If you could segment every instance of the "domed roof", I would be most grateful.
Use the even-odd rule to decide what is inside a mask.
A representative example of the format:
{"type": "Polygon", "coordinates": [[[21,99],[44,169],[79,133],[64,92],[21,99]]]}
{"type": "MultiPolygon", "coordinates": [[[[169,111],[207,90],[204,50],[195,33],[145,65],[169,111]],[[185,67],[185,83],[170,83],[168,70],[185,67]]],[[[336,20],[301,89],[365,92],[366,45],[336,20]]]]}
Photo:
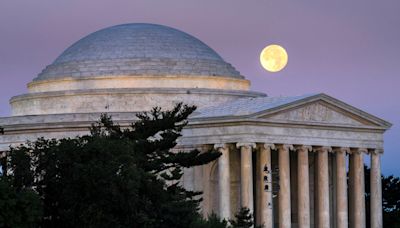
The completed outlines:
{"type": "Polygon", "coordinates": [[[119,25],[103,29],[93,33],[83,38],[68,48],[50,65],[45,68],[34,81],[39,80],[53,79],[67,77],[91,77],[109,75],[130,75],[134,76],[141,75],[184,75],[219,76],[243,78],[237,70],[232,66],[224,61],[217,53],[205,44],[196,38],[188,34],[170,27],[160,25],[139,23],[119,25]]]}

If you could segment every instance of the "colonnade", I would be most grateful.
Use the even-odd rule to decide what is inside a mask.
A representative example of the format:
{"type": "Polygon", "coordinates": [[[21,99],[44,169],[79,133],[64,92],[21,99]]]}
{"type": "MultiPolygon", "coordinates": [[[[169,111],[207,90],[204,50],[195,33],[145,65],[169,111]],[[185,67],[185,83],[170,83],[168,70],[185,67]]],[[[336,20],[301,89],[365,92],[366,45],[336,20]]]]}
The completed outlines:
{"type": "MultiPolygon", "coordinates": [[[[380,151],[374,149],[333,147],[304,145],[294,145],[247,143],[237,143],[236,147],[240,154],[240,206],[249,208],[251,212],[256,212],[256,224],[263,224],[267,228],[272,228],[274,224],[274,213],[278,213],[278,223],[281,228],[292,227],[292,211],[297,209],[297,225],[301,228],[311,227],[311,220],[316,228],[328,228],[333,227],[332,220],[337,228],[357,227],[364,228],[366,223],[364,185],[364,154],[369,154],[371,158],[371,227],[375,228],[382,227],[382,199],[380,161],[380,151]],[[279,179],[275,181],[279,183],[277,212],[273,212],[273,195],[272,186],[265,187],[266,181],[272,180],[272,163],[271,150],[277,150],[278,158],[279,179]],[[309,152],[314,153],[316,165],[314,184],[315,188],[314,195],[314,216],[310,212],[310,193],[309,184],[310,180],[309,167],[309,152]],[[297,186],[291,186],[291,174],[290,153],[297,153],[297,163],[295,167],[297,172],[291,172],[296,174],[297,186]],[[333,183],[335,187],[333,192],[329,185],[329,152],[335,157],[333,183]],[[297,191],[297,199],[296,208],[291,208],[291,187],[295,187],[297,191]],[[256,153],[255,169],[253,169],[252,153],[256,153]],[[347,178],[347,156],[349,160],[349,182],[347,178]],[[335,202],[330,202],[330,194],[334,196],[335,202]],[[335,203],[334,212],[330,211],[332,203],[335,203]],[[253,186],[255,190],[255,200],[253,196],[253,186]],[[252,176],[256,175],[255,184],[252,176]]],[[[218,192],[219,204],[218,213],[223,218],[229,218],[231,214],[230,195],[230,173],[229,169],[231,148],[226,144],[213,145],[222,155],[218,160],[218,192]]]]}

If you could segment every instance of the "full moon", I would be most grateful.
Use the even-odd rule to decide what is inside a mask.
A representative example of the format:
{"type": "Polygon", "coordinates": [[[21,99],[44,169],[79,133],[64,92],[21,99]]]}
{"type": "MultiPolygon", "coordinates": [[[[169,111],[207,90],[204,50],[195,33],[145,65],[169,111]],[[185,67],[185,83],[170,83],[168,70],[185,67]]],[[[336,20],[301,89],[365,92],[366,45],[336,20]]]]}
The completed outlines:
{"type": "Polygon", "coordinates": [[[268,46],[263,49],[260,55],[260,62],[263,67],[264,68],[268,71],[273,72],[277,72],[281,70],[287,65],[288,59],[288,55],[285,49],[282,47],[278,45],[273,44],[268,46]]]}

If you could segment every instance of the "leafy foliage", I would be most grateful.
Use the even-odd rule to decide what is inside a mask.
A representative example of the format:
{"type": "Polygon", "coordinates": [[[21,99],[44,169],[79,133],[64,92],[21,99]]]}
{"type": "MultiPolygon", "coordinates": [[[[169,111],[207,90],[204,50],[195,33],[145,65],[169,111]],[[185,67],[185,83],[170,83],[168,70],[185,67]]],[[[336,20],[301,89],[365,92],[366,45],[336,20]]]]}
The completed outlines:
{"type": "Polygon", "coordinates": [[[213,213],[206,219],[199,219],[193,223],[192,223],[190,227],[193,228],[227,228],[228,226],[228,224],[226,220],[221,220],[221,219],[217,214],[213,213]]]}
{"type": "MultiPolygon", "coordinates": [[[[231,224],[231,228],[249,228],[253,227],[254,223],[253,216],[249,208],[243,207],[242,206],[235,216],[235,220],[231,220],[229,221],[231,224]]],[[[260,228],[262,227],[261,225],[260,228]]]]}
{"type": "MultiPolygon", "coordinates": [[[[400,228],[400,178],[392,175],[388,176],[382,176],[382,194],[383,200],[382,198],[383,214],[383,226],[386,227],[400,228]]],[[[366,208],[367,218],[369,218],[370,216],[370,168],[364,165],[365,177],[366,204],[366,208]]],[[[370,223],[369,219],[367,219],[367,227],[370,227],[370,223]]]]}
{"type": "Polygon", "coordinates": [[[0,179],[0,227],[8,228],[17,227],[37,227],[41,219],[42,211],[41,204],[40,200],[38,196],[34,191],[30,189],[26,189],[18,191],[17,189],[13,187],[7,177],[2,176],[0,179]]]}
{"type": "Polygon", "coordinates": [[[395,177],[392,175],[385,177],[382,179],[383,193],[383,207],[385,212],[391,212],[395,211],[399,212],[400,210],[400,179],[399,177],[395,177]]]}
{"type": "MultiPolygon", "coordinates": [[[[203,220],[203,219],[197,221],[190,226],[192,228],[248,228],[253,227],[254,223],[253,216],[249,209],[245,207],[242,207],[235,215],[235,219],[229,220],[230,226],[226,220],[221,220],[217,214],[213,213],[209,216],[207,220],[203,220]]],[[[264,226],[258,226],[255,228],[261,228],[264,226]]]]}
{"type": "Polygon", "coordinates": [[[40,226],[45,227],[187,227],[202,219],[198,212],[201,192],[186,191],[179,183],[183,169],[208,163],[218,158],[220,153],[213,151],[202,153],[196,150],[187,153],[171,150],[176,146],[182,130],[187,124],[187,118],[194,111],[196,107],[178,104],[171,110],[162,112],[160,108],[155,108],[150,112],[137,115],[139,120],[134,123],[128,128],[122,128],[113,122],[110,116],[102,115],[100,121],[92,126],[90,130],[91,134],[80,137],[57,140],[47,140],[42,138],[16,148],[12,148],[7,159],[6,168],[12,175],[12,185],[18,192],[33,189],[43,202],[43,215],[40,226]]]}

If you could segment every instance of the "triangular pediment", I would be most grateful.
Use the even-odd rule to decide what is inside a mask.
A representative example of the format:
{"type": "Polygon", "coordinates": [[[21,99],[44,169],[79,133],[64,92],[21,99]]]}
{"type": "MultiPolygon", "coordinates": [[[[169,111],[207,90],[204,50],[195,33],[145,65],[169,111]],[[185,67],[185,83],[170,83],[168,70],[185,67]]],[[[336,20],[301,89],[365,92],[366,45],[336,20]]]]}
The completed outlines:
{"type": "Polygon", "coordinates": [[[322,101],[317,101],[307,104],[301,105],[300,107],[296,107],[286,110],[282,110],[276,113],[263,116],[259,118],[266,118],[272,120],[285,121],[294,122],[317,123],[340,125],[360,126],[369,125],[376,126],[371,122],[349,113],[344,110],[340,109],[322,101]]]}
{"type": "Polygon", "coordinates": [[[324,94],[318,94],[304,99],[300,99],[272,109],[256,113],[253,117],[259,118],[272,121],[305,124],[318,124],[334,126],[369,127],[384,129],[390,128],[391,124],[385,121],[365,112],[334,98],[324,94]]]}
{"type": "Polygon", "coordinates": [[[230,121],[260,121],[264,123],[268,122],[307,125],[320,125],[332,127],[351,127],[386,130],[392,127],[390,123],[363,111],[325,94],[315,94],[313,95],[307,95],[288,97],[274,97],[246,98],[228,102],[219,106],[204,109],[194,118],[200,121],[221,121],[225,122],[230,121]]]}

